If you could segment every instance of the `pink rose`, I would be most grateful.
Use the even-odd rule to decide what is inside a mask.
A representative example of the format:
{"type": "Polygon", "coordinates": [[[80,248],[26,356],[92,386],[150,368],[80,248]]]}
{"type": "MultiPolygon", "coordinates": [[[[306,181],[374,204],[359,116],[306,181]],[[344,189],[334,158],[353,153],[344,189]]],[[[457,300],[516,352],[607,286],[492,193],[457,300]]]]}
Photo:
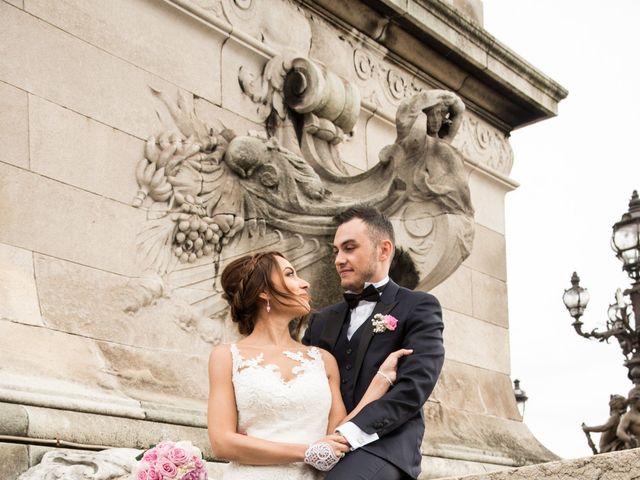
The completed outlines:
{"type": "Polygon", "coordinates": [[[137,474],[137,480],[148,480],[148,476],[146,471],[144,470],[140,470],[137,474]]]}
{"type": "Polygon", "coordinates": [[[198,480],[198,474],[196,470],[192,470],[184,475],[181,479],[182,480],[198,480]]]}
{"type": "Polygon", "coordinates": [[[188,462],[189,457],[184,449],[179,447],[174,447],[169,453],[167,457],[169,460],[177,466],[181,466],[188,462]]]}
{"type": "Polygon", "coordinates": [[[147,472],[148,480],[162,480],[161,475],[157,470],[155,466],[150,466],[147,472]]]}
{"type": "Polygon", "coordinates": [[[178,470],[176,466],[170,461],[166,459],[161,459],[159,465],[159,472],[162,476],[172,478],[176,476],[178,470]]]}
{"type": "Polygon", "coordinates": [[[391,315],[385,315],[384,317],[384,321],[387,329],[391,331],[393,331],[396,329],[398,321],[396,318],[391,315]]]}
{"type": "Polygon", "coordinates": [[[143,456],[143,460],[150,464],[154,463],[158,458],[157,452],[155,448],[146,451],[143,456]]]}
{"type": "Polygon", "coordinates": [[[194,455],[193,458],[193,460],[197,469],[202,469],[204,466],[202,459],[194,455]]]}
{"type": "Polygon", "coordinates": [[[158,457],[162,456],[166,457],[174,446],[175,446],[174,442],[166,440],[157,444],[155,448],[156,449],[158,453],[158,457]]]}

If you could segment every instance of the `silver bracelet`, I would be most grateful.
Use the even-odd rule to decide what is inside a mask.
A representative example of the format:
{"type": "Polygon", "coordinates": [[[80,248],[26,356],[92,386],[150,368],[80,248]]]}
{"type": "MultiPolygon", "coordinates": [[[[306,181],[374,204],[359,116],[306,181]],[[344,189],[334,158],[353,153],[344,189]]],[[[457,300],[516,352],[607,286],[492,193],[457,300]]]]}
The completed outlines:
{"type": "Polygon", "coordinates": [[[380,375],[383,377],[389,382],[390,386],[394,386],[394,385],[393,381],[389,378],[390,377],[381,371],[379,370],[375,373],[380,375]]]}

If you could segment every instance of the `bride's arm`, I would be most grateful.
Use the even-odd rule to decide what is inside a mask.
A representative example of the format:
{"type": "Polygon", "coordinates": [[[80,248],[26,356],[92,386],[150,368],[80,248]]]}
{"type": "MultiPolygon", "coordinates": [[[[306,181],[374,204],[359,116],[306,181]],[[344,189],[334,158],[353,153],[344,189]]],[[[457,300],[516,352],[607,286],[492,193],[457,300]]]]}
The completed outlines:
{"type": "MultiPolygon", "coordinates": [[[[304,461],[305,452],[309,445],[277,442],[268,441],[243,434],[237,432],[237,409],[232,381],[232,361],[229,346],[217,346],[210,355],[209,364],[209,377],[210,385],[208,405],[208,431],[212,449],[217,458],[245,464],[260,465],[284,464],[304,461]]],[[[346,446],[331,441],[331,438],[325,438],[336,450],[347,451],[346,446]]]]}
{"type": "Polygon", "coordinates": [[[401,349],[390,354],[380,367],[379,370],[383,375],[376,374],[372,380],[360,401],[352,411],[347,414],[341,394],[340,387],[340,378],[339,369],[336,360],[329,352],[322,350],[323,358],[331,390],[332,398],[332,404],[330,412],[327,433],[333,433],[338,426],[347,422],[357,414],[368,404],[382,397],[387,392],[391,385],[391,382],[395,381],[398,361],[401,357],[412,354],[412,350],[405,349],[401,349]]]}

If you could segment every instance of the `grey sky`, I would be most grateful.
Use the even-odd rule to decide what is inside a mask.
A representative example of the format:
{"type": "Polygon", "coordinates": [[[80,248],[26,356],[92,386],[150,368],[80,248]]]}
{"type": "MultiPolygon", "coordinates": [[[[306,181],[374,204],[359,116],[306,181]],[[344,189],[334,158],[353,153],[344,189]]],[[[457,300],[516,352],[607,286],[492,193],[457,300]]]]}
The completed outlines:
{"type": "Polygon", "coordinates": [[[615,339],[608,346],[576,336],[561,298],[564,289],[569,287],[571,273],[576,269],[592,296],[584,318],[585,330],[605,326],[607,307],[613,300],[616,287],[626,288],[630,283],[609,245],[611,227],[627,209],[632,190],[640,188],[640,160],[636,144],[640,134],[637,109],[640,105],[640,66],[638,61],[640,1],[483,0],[485,28],[514,51],[569,90],[569,97],[561,103],[558,117],[513,132],[511,142],[516,156],[511,176],[522,185],[506,197],[506,223],[512,378],[519,378],[530,399],[526,406],[525,422],[540,441],[554,452],[565,458],[585,456],[591,453],[580,427],[581,421],[591,425],[603,423],[608,417],[609,394],[617,393],[625,395],[632,386],[622,365],[623,357],[615,339]]]}

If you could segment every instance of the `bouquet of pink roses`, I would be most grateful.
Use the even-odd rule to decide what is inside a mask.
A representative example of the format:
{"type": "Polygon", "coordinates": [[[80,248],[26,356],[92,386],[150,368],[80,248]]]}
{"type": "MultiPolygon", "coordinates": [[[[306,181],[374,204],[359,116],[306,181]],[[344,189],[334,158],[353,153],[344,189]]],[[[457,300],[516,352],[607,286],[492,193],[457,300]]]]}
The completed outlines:
{"type": "Polygon", "coordinates": [[[140,461],[133,473],[133,480],[207,480],[208,478],[200,450],[189,442],[185,441],[174,442],[170,441],[162,441],[136,458],[140,461]]]}

